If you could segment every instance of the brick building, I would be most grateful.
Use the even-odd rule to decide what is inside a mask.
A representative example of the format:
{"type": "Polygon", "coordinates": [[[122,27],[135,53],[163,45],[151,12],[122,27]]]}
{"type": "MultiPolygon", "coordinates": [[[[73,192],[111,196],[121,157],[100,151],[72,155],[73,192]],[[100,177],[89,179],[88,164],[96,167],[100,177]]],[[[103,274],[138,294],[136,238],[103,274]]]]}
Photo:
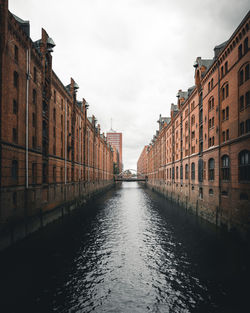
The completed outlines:
{"type": "Polygon", "coordinates": [[[249,11],[229,40],[214,48],[214,58],[210,60],[198,57],[194,65],[195,73],[195,85],[186,91],[179,90],[177,94],[177,104],[171,104],[171,116],[167,118],[159,117],[159,128],[148,146],[144,148],[138,162],[138,171],[148,176],[148,184],[170,198],[193,210],[199,215],[216,224],[238,229],[244,232],[249,231],[250,225],[250,106],[250,63],[249,40],[250,14],[249,11]]]}
{"type": "Polygon", "coordinates": [[[0,0],[0,122],[0,221],[1,225],[34,215],[39,212],[49,210],[67,201],[71,201],[111,183],[113,179],[113,155],[111,147],[107,142],[106,137],[102,134],[94,116],[87,118],[87,111],[88,105],[85,100],[77,101],[77,94],[78,86],[72,78],[70,84],[65,87],[52,69],[52,54],[55,44],[43,28],[42,30],[41,39],[35,42],[31,40],[29,33],[29,22],[24,21],[8,11],[8,1],[0,0]]]}

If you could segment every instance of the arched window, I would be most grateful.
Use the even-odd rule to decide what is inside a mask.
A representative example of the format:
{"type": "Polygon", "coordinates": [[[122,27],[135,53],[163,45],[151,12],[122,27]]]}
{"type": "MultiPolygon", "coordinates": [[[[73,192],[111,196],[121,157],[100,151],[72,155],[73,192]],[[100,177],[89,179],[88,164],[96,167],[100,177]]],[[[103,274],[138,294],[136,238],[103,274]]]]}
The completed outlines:
{"type": "Polygon", "coordinates": [[[180,178],[182,181],[183,177],[183,166],[181,164],[180,169],[180,178]]]}
{"type": "Polygon", "coordinates": [[[210,158],[208,162],[208,179],[210,180],[214,180],[214,165],[215,163],[213,158],[210,158]]]}
{"type": "Polygon", "coordinates": [[[250,181],[250,153],[248,150],[244,150],[239,153],[239,180],[242,181],[250,181]]]}
{"type": "Polygon", "coordinates": [[[223,155],[225,156],[222,156],[222,180],[229,180],[230,178],[230,172],[229,161],[229,157],[227,155],[223,155]]]}
{"type": "Polygon", "coordinates": [[[186,164],[185,167],[185,179],[188,179],[188,164],[186,164]]]}
{"type": "Polygon", "coordinates": [[[194,180],[195,178],[195,165],[194,161],[191,165],[191,179],[194,180]]]}

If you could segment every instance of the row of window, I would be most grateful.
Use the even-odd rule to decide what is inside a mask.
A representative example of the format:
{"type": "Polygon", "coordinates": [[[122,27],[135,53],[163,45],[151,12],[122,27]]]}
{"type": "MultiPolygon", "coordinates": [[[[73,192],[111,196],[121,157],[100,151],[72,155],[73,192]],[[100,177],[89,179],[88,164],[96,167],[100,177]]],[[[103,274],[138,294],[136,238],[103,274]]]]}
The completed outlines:
{"type": "Polygon", "coordinates": [[[250,71],[249,62],[248,64],[244,66],[245,67],[241,69],[239,73],[239,85],[241,85],[250,78],[250,71]]]}
{"type": "Polygon", "coordinates": [[[241,59],[245,53],[246,54],[248,51],[248,37],[246,37],[244,41],[244,42],[243,46],[242,44],[239,45],[238,50],[238,58],[241,59]],[[243,49],[244,47],[244,51],[243,49]]]}
{"type": "MultiPolygon", "coordinates": [[[[239,175],[239,181],[250,181],[250,151],[244,150],[239,153],[238,157],[239,175]]],[[[230,180],[230,163],[228,154],[221,157],[221,179],[226,181],[230,180]]],[[[183,179],[183,166],[180,166],[180,170],[178,166],[176,168],[172,167],[172,174],[171,169],[167,169],[167,179],[172,177],[173,180],[176,177],[178,180],[180,172],[180,179],[183,179]]],[[[215,178],[215,161],[212,157],[208,161],[208,180],[212,182],[215,178]]],[[[203,161],[199,159],[199,181],[203,181],[203,161]]],[[[191,164],[191,180],[195,180],[195,164],[193,161],[191,164]]],[[[185,179],[189,179],[189,168],[187,163],[185,166],[185,179]]]]}
{"type": "Polygon", "coordinates": [[[247,119],[244,123],[244,121],[240,123],[240,135],[244,135],[242,134],[246,133],[250,132],[250,119],[247,119]]]}
{"type": "Polygon", "coordinates": [[[249,106],[250,106],[250,91],[246,92],[245,97],[244,95],[240,96],[239,101],[239,105],[240,111],[243,110],[249,106]]]}

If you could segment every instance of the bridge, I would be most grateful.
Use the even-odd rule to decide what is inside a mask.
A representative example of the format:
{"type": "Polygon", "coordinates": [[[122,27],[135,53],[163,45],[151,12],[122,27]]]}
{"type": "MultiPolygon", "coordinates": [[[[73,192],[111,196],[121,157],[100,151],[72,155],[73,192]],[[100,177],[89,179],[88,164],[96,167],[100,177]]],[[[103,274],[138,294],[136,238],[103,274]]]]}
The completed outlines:
{"type": "Polygon", "coordinates": [[[114,179],[115,181],[136,182],[146,182],[148,177],[140,173],[133,169],[126,169],[120,173],[116,175],[115,175],[114,179]]]}

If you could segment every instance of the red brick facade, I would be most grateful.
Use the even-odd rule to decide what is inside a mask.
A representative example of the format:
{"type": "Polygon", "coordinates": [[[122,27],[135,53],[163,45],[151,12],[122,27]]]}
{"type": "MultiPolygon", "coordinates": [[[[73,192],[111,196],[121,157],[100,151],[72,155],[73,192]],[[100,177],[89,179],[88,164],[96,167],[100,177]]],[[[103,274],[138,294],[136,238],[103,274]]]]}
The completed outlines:
{"type": "Polygon", "coordinates": [[[249,28],[250,24],[250,12],[246,16],[229,40],[214,49],[215,57],[211,60],[205,60],[199,57],[195,63],[195,85],[186,91],[179,90],[177,105],[171,104],[171,118],[159,117],[159,129],[149,145],[143,151],[138,161],[138,171],[148,176],[148,184],[168,197],[181,203],[187,208],[194,210],[197,214],[218,225],[225,225],[229,228],[237,228],[244,232],[250,228],[250,75],[249,28]]]}
{"type": "Polygon", "coordinates": [[[85,100],[78,101],[76,95],[78,87],[72,78],[68,86],[64,86],[52,69],[52,51],[54,43],[43,28],[41,40],[33,43],[29,36],[29,23],[21,20],[8,11],[8,1],[0,0],[0,134],[0,192],[1,198],[0,221],[3,225],[8,221],[30,216],[42,210],[46,211],[67,201],[71,201],[79,197],[85,192],[90,192],[96,186],[102,186],[113,180],[113,155],[112,150],[104,135],[100,133],[100,125],[96,125],[95,117],[87,118],[87,109],[88,105],[85,100]]]}

